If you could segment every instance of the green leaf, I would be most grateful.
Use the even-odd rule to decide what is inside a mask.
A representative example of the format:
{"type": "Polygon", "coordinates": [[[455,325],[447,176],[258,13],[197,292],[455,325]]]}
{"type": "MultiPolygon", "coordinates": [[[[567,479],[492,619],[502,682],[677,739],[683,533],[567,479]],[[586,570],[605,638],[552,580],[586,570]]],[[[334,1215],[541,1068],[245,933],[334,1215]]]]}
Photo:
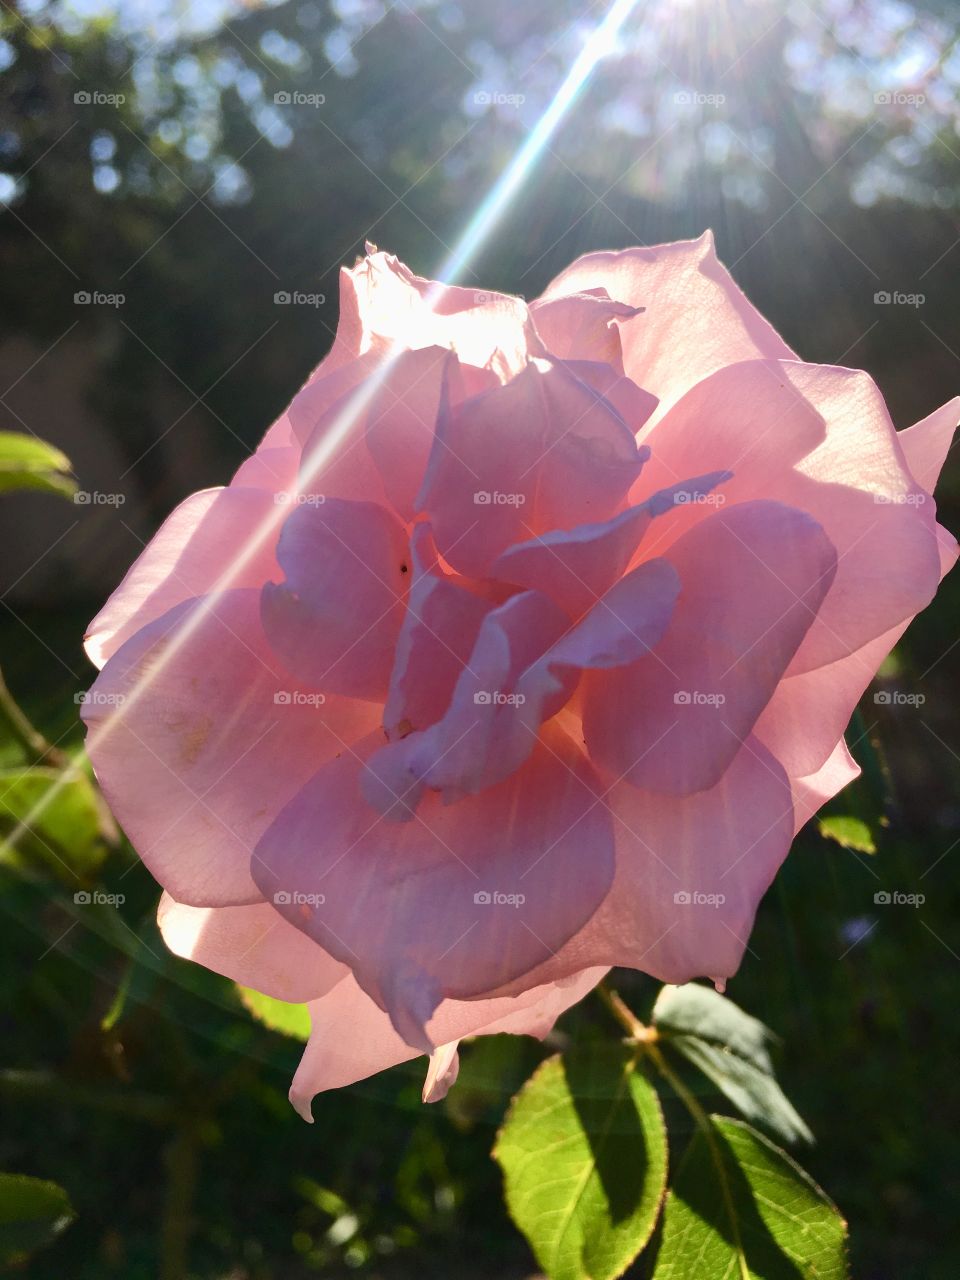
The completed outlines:
{"type": "Polygon", "coordinates": [[[109,851],[103,838],[102,815],[95,789],[87,775],[75,767],[63,770],[45,766],[0,770],[0,862],[16,865],[42,865],[74,885],[77,878],[86,879],[99,869],[109,851]]]}
{"type": "Polygon", "coordinates": [[[846,1224],[829,1198],[789,1156],[743,1122],[714,1115],[706,1132],[701,1130],[693,1137],[666,1200],[661,1240],[653,1280],[813,1280],[843,1280],[848,1274],[846,1255],[846,1224]]]}
{"type": "Polygon", "coordinates": [[[70,473],[71,467],[69,460],[60,450],[28,434],[0,431],[0,492],[22,489],[34,489],[70,496],[76,491],[76,485],[70,473]]]}
{"type": "Polygon", "coordinates": [[[72,1221],[75,1214],[66,1192],[54,1183],[23,1175],[0,1173],[0,1267],[20,1262],[34,1251],[51,1243],[72,1221]]]}
{"type": "Polygon", "coordinates": [[[836,842],[845,848],[868,854],[875,854],[877,849],[870,827],[861,819],[851,815],[829,815],[818,820],[818,827],[821,835],[836,842]]]}
{"type": "Polygon", "coordinates": [[[728,998],[719,994],[712,988],[694,982],[680,986],[664,985],[652,1011],[652,1021],[661,1033],[689,1034],[728,1048],[760,1069],[772,1072],[772,1064],[767,1046],[776,1039],[774,1033],[760,1021],[748,1014],[728,998]]]}
{"type": "Polygon", "coordinates": [[[782,1090],[776,1079],[767,1046],[775,1037],[764,1024],[746,1013],[730,1000],[711,989],[696,983],[679,987],[664,987],[654,1007],[653,1018],[665,1046],[676,1051],[708,1078],[748,1120],[762,1124],[786,1142],[813,1142],[813,1135],[782,1090]]]}
{"type": "Polygon", "coordinates": [[[660,1209],[666,1181],[667,1137],[656,1090],[636,1068],[636,1055],[617,1045],[583,1045],[543,1063],[514,1098],[492,1153],[504,1172],[507,1205],[514,1222],[529,1240],[540,1265],[552,1280],[609,1280],[620,1275],[650,1240],[660,1209]]]}
{"type": "Polygon", "coordinates": [[[236,989],[244,1006],[260,1021],[273,1031],[305,1042],[310,1038],[310,1019],[307,1005],[284,1002],[238,984],[236,989]]]}
{"type": "Polygon", "coordinates": [[[696,1036],[674,1036],[667,1042],[714,1083],[729,1100],[749,1121],[761,1123],[787,1142],[813,1142],[813,1135],[784,1093],[772,1073],[760,1069],[728,1048],[715,1045],[696,1036]]]}

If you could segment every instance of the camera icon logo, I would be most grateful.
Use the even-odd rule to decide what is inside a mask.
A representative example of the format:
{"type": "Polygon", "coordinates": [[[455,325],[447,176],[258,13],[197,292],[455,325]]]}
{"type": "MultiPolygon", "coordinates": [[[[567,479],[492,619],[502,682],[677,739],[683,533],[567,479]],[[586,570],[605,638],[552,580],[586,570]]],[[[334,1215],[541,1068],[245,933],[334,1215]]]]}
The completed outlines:
{"type": "Polygon", "coordinates": [[[490,492],[486,491],[477,491],[474,495],[474,501],[475,505],[490,505],[492,501],[492,496],[490,492]]]}
{"type": "Polygon", "coordinates": [[[690,905],[691,901],[691,895],[689,891],[677,891],[673,896],[673,900],[676,905],[690,905]]]}
{"type": "Polygon", "coordinates": [[[477,691],[474,695],[474,703],[477,705],[490,705],[492,701],[492,696],[489,691],[477,691]]]}
{"type": "Polygon", "coordinates": [[[274,295],[274,304],[279,305],[291,305],[291,294],[287,291],[277,291],[274,295]]]}
{"type": "Polygon", "coordinates": [[[77,891],[73,896],[74,903],[78,905],[89,905],[92,901],[92,894],[88,891],[77,891]]]}
{"type": "Polygon", "coordinates": [[[889,305],[893,301],[889,291],[881,290],[874,293],[874,303],[878,305],[889,305]]]}
{"type": "Polygon", "coordinates": [[[89,305],[92,300],[91,294],[86,291],[79,291],[74,293],[74,305],[89,305]]]}
{"type": "Polygon", "coordinates": [[[289,705],[292,700],[290,691],[281,690],[275,692],[273,701],[275,705],[289,705]]]}
{"type": "Polygon", "coordinates": [[[275,905],[287,905],[291,903],[291,895],[289,891],[279,890],[273,896],[273,901],[275,905]]]}
{"type": "Polygon", "coordinates": [[[675,705],[689,705],[691,702],[691,695],[689,691],[680,690],[675,692],[673,700],[675,705]]]}
{"type": "Polygon", "coordinates": [[[473,899],[474,903],[478,905],[490,905],[492,900],[490,891],[479,891],[474,894],[473,899]]]}
{"type": "Polygon", "coordinates": [[[289,105],[291,102],[291,95],[289,91],[279,91],[274,94],[274,103],[277,105],[289,105]]]}
{"type": "Polygon", "coordinates": [[[892,901],[890,892],[886,891],[879,891],[874,894],[874,903],[877,905],[889,905],[892,901]]]}
{"type": "Polygon", "coordinates": [[[891,705],[892,701],[892,694],[888,691],[877,691],[874,695],[874,701],[875,705],[891,705]]]}
{"type": "Polygon", "coordinates": [[[73,100],[75,104],[82,105],[89,105],[91,102],[91,95],[89,91],[79,90],[74,93],[73,100]]]}

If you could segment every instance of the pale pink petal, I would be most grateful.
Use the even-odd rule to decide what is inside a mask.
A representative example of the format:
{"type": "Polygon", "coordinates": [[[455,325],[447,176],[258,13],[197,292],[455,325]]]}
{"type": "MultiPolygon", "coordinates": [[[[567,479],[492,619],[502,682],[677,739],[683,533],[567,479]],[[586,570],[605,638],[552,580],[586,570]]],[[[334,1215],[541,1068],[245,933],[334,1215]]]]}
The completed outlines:
{"type": "Polygon", "coordinates": [[[531,305],[530,312],[538,332],[550,353],[561,358],[597,362],[611,366],[619,373],[623,372],[620,336],[614,318],[629,319],[638,314],[638,308],[612,300],[603,288],[536,301],[531,305]]]}
{"type": "Polygon", "coordinates": [[[300,689],[269,648],[259,622],[259,592],[246,590],[226,592],[217,601],[186,601],[137,632],[106,664],[81,710],[88,729],[86,745],[107,802],[149,870],[178,902],[199,906],[223,906],[261,900],[248,866],[255,844],[283,803],[292,798],[321,764],[379,722],[378,707],[300,689]]]}
{"type": "MultiPolygon", "coordinates": [[[[292,493],[296,490],[301,451],[298,445],[293,444],[283,447],[261,447],[241,464],[231,481],[231,488],[246,487],[267,490],[276,495],[292,493]]],[[[283,498],[278,498],[278,504],[282,504],[283,498]]]]}
{"type": "Polygon", "coordinates": [[[515,375],[532,355],[543,355],[544,349],[531,320],[525,302],[509,295],[439,284],[415,275],[393,255],[373,250],[349,273],[356,299],[360,327],[359,352],[393,353],[398,349],[444,346],[454,350],[463,362],[481,368],[490,367],[502,381],[515,375]]]}
{"type": "Polygon", "coordinates": [[[555,530],[510,547],[495,560],[489,571],[491,576],[520,587],[535,588],[548,595],[573,617],[577,617],[590,608],[625,572],[652,519],[672,510],[679,504],[700,501],[731,476],[729,472],[714,472],[659,491],[644,502],[601,524],[581,525],[569,531],[555,530]]]}
{"type": "Polygon", "coordinates": [[[632,433],[608,401],[558,363],[532,362],[510,383],[455,406],[442,404],[433,451],[418,506],[429,515],[440,552],[456,570],[474,577],[484,577],[495,558],[510,545],[543,532],[603,520],[614,514],[640,471],[647,452],[637,449],[632,433]]]}
{"type": "MultiPolygon", "coordinates": [[[[639,501],[646,485],[665,484],[690,471],[693,458],[698,468],[724,465],[735,474],[722,491],[727,503],[747,501],[760,494],[811,513],[837,548],[838,570],[828,597],[791,665],[791,673],[814,669],[849,654],[923,608],[933,595],[939,577],[933,502],[912,480],[881,395],[867,374],[844,369],[796,363],[750,362],[726,368],[698,384],[644,437],[653,452],[640,484],[630,496],[639,501]]],[[[682,529],[708,517],[710,507],[697,506],[663,519],[652,532],[651,549],[658,555],[682,529]]]]}
{"type": "Polygon", "coordinates": [[[445,574],[439,564],[429,525],[421,522],[414,526],[410,544],[410,587],[407,609],[396,645],[394,664],[384,714],[384,728],[390,740],[402,738],[414,730],[422,730],[441,718],[448,705],[457,682],[473,650],[483,620],[494,604],[467,580],[445,574]]]}
{"type": "Polygon", "coordinates": [[[374,503],[332,499],[319,504],[300,506],[286,519],[276,552],[285,579],[282,584],[266,583],[262,593],[262,620],[269,642],[292,674],[320,689],[359,698],[384,698],[388,689],[394,649],[402,622],[409,579],[409,545],[405,529],[390,511],[374,503]]]}
{"type": "Polygon", "coordinates": [[[569,372],[608,400],[635,436],[654,413],[658,403],[657,397],[640,388],[614,365],[593,361],[568,359],[563,362],[569,372]]]}
{"type": "Polygon", "coordinates": [[[645,309],[634,318],[619,321],[625,371],[636,384],[660,398],[661,412],[700,379],[728,364],[757,357],[791,360],[795,356],[770,325],[751,304],[716,257],[712,233],[708,230],[698,240],[584,255],[551,282],[542,299],[553,299],[573,292],[602,287],[617,300],[645,309]]]}
{"type": "MultiPolygon", "coordinates": [[[[312,1123],[310,1104],[317,1092],[345,1086],[420,1055],[421,1051],[406,1044],[397,1033],[386,1014],[362,991],[351,975],[321,999],[310,1003],[312,1033],[290,1090],[290,1101],[303,1118],[312,1123]]],[[[500,1033],[527,1034],[543,1039],[561,1013],[584,997],[605,974],[606,969],[598,966],[558,982],[536,986],[517,996],[475,1001],[442,1001],[429,1024],[430,1040],[445,1046],[467,1036],[500,1033]]]]}
{"type": "Polygon", "coordinates": [[[92,622],[85,637],[85,648],[92,662],[99,668],[131,635],[179,603],[218,588],[258,587],[278,572],[274,549],[285,512],[275,504],[272,493],[252,488],[230,488],[199,491],[182,502],[165,521],[92,622]]]}
{"type": "Polygon", "coordinates": [[[448,803],[501,782],[522,765],[536,745],[540,725],[559,711],[572,695],[581,670],[606,668],[631,663],[657,646],[668,624],[680,585],[675,569],[665,560],[648,561],[613,585],[576,626],[569,628],[567,617],[541,593],[526,591],[484,617],[473,651],[457,681],[447,713],[424,733],[411,733],[375,753],[363,778],[363,790],[370,804],[392,820],[409,821],[426,787],[440,793],[448,803]]]}
{"type": "Polygon", "coordinates": [[[281,916],[270,903],[217,907],[197,907],[180,904],[164,891],[159,904],[157,922],[167,947],[176,955],[191,960],[242,985],[284,1002],[301,1003],[322,997],[350,972],[281,916]]]}
{"type": "Polygon", "coordinates": [[[797,832],[830,799],[860,775],[861,770],[850,754],[845,742],[841,738],[825,762],[815,773],[802,777],[793,777],[791,781],[795,812],[794,827],[797,832]]]}
{"type": "Polygon", "coordinates": [[[374,808],[392,821],[410,821],[426,787],[439,793],[447,804],[500,782],[521,766],[535,746],[540,721],[559,710],[570,694],[576,681],[553,680],[549,672],[540,671],[521,689],[524,676],[569,626],[569,619],[553,602],[537,591],[518,594],[483,618],[472,650],[457,677],[450,704],[442,718],[422,732],[412,732],[380,749],[368,763],[362,781],[363,794],[374,808]]]}
{"type": "Polygon", "coordinates": [[[422,1092],[422,1102],[427,1103],[441,1101],[455,1082],[459,1072],[459,1056],[457,1050],[458,1040],[438,1046],[430,1056],[428,1068],[422,1092]]]}
{"type": "MultiPolygon", "coordinates": [[[[573,741],[555,725],[548,725],[527,764],[504,783],[446,807],[433,792],[426,795],[413,822],[386,824],[362,801],[359,784],[363,761],[377,746],[377,734],[323,767],[277,819],[258,845],[252,871],[266,898],[280,893],[324,895],[307,921],[288,904],[276,907],[295,925],[352,968],[361,986],[389,1011],[392,1022],[408,1044],[433,1049],[425,1028],[442,998],[480,998],[545,961],[584,924],[606,893],[612,873],[612,841],[609,816],[599,802],[592,769],[573,741]],[[576,894],[557,894],[559,883],[577,884],[576,894]]],[[[436,1044],[457,1038],[444,1033],[436,1044]]]]}
{"type": "Polygon", "coordinates": [[[359,379],[352,364],[334,375],[337,386],[332,391],[327,381],[309,387],[296,398],[291,408],[303,444],[296,489],[305,499],[314,498],[376,501],[380,505],[389,505],[381,477],[366,444],[366,416],[380,380],[389,366],[367,357],[355,363],[364,373],[359,379]]]}
{"type": "Polygon", "coordinates": [[[836,555],[821,526],[804,512],[762,499],[726,508],[699,524],[672,545],[666,556],[679,575],[682,592],[663,640],[653,653],[622,669],[588,675],[583,693],[584,731],[591,757],[635,785],[683,795],[715,786],[772,695],[822,603],[835,573],[836,555]]]}
{"type": "Polygon", "coordinates": [[[897,437],[911,471],[918,484],[929,493],[933,494],[940,473],[947,458],[960,417],[960,396],[954,398],[906,430],[899,432],[897,437]]]}
{"type": "Polygon", "coordinates": [[[439,346],[401,353],[389,365],[366,411],[365,424],[367,448],[380,474],[388,500],[405,522],[413,518],[417,496],[421,488],[433,443],[442,390],[446,390],[449,404],[455,405],[468,396],[478,394],[496,384],[494,374],[460,364],[452,352],[439,346]]]}
{"type": "Polygon", "coordinates": [[[824,766],[847,727],[858,702],[882,663],[909,624],[904,622],[846,657],[810,672],[789,676],[780,682],[772,698],[756,722],[755,733],[782,763],[792,777],[811,775],[824,766]]]}
{"type": "MultiPolygon", "coordinates": [[[[898,642],[912,620],[907,619],[846,657],[812,671],[787,676],[781,683],[756,723],[755,733],[783,764],[792,777],[811,774],[825,766],[838,740],[846,729],[857,704],[886,657],[898,642]]],[[[958,555],[956,539],[938,525],[941,579],[953,567],[958,555]]]]}
{"type": "Polygon", "coordinates": [[[779,762],[758,742],[750,736],[716,786],[684,798],[645,790],[611,777],[605,796],[613,821],[616,850],[615,880],[602,905],[582,930],[545,965],[525,977],[524,982],[547,981],[597,963],[635,968],[666,982],[680,984],[698,977],[729,978],[736,972],[751,932],[756,908],[788,852],[794,833],[794,806],[789,779],[779,762]]]}

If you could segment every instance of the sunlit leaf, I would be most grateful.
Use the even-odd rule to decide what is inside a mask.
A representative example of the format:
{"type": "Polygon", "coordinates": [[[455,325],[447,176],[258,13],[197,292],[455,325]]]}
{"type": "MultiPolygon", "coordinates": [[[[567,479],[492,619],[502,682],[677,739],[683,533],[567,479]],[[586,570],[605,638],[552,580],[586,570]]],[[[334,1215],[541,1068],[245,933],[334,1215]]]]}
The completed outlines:
{"type": "Polygon", "coordinates": [[[544,1062],[514,1098],[493,1152],[504,1173],[507,1206],[514,1221],[527,1238],[542,1268],[552,1280],[608,1280],[619,1275],[649,1241],[659,1213],[666,1180],[667,1138],[657,1092],[636,1068],[636,1056],[618,1045],[588,1045],[544,1062]]]}
{"type": "Polygon", "coordinates": [[[100,866],[110,850],[103,837],[102,814],[95,789],[87,775],[75,768],[65,770],[44,766],[0,770],[0,862],[18,865],[43,866],[75,886],[77,879],[89,878],[100,866]]]}
{"type": "Polygon", "coordinates": [[[829,1198],[790,1157],[745,1123],[714,1115],[707,1132],[698,1131],[687,1150],[666,1199],[662,1233],[653,1280],[725,1280],[843,1280],[848,1275],[846,1255],[846,1224],[829,1198]]]}
{"type": "Polygon", "coordinates": [[[22,1261],[36,1250],[49,1244],[71,1223],[75,1214],[66,1192],[54,1183],[25,1175],[0,1173],[0,1267],[22,1261]]]}
{"type": "Polygon", "coordinates": [[[833,840],[843,847],[867,854],[875,854],[877,850],[871,830],[867,823],[853,815],[830,815],[818,819],[818,828],[822,836],[833,840]]]}
{"type": "Polygon", "coordinates": [[[255,1017],[269,1028],[281,1034],[303,1041],[309,1039],[310,1029],[310,1021],[308,1007],[304,1004],[288,1003],[268,996],[254,990],[237,985],[237,991],[243,1004],[255,1017]]]}
{"type": "Polygon", "coordinates": [[[0,431],[0,493],[20,489],[33,489],[70,496],[76,491],[76,484],[70,473],[70,462],[60,450],[28,434],[0,431]]]}

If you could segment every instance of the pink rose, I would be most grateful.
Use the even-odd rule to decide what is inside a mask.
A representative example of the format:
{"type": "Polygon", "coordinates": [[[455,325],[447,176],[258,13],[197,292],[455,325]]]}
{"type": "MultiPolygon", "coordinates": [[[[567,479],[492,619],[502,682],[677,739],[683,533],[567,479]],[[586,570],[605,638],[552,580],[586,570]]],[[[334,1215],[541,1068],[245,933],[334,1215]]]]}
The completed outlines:
{"type": "Polygon", "coordinates": [[[279,999],[309,1002],[314,1029],[290,1095],[307,1118],[313,1094],[431,1052],[425,1096],[439,1097],[456,1075],[456,1041],[482,1031],[543,1033],[613,965],[634,966],[671,983],[736,972],[758,905],[798,828],[858,772],[841,736],[855,705],[882,660],[958,555],[955,540],[936,523],[932,491],[958,418],[958,399],[899,435],[866,373],[801,363],[734,285],[706,234],[699,241],[583,256],[534,301],[432,285],[376,250],[341,278],[341,322],[331,351],[227,488],[193,494],[171,515],[90,627],[88,650],[103,669],[84,712],[91,755],[107,798],[148,867],[164,887],[159,923],[172,950],[279,999]]]}

